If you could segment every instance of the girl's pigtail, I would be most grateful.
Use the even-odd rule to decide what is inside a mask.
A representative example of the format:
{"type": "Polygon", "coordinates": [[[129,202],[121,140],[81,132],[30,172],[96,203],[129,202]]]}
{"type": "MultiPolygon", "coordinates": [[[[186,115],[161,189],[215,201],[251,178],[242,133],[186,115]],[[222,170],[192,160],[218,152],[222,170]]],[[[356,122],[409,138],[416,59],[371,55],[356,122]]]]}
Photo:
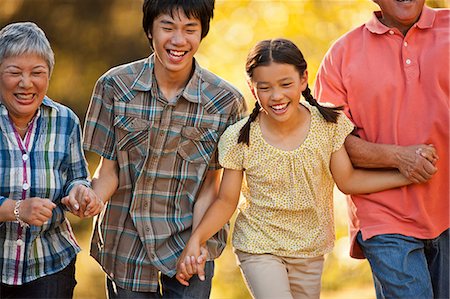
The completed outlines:
{"type": "Polygon", "coordinates": [[[307,100],[309,104],[318,108],[319,111],[326,121],[334,123],[338,122],[337,121],[337,119],[340,113],[337,111],[343,110],[343,106],[333,107],[329,107],[321,106],[314,98],[311,94],[311,92],[308,86],[307,86],[305,90],[302,93],[303,97],[307,100]]]}
{"type": "Polygon", "coordinates": [[[255,106],[252,112],[249,116],[249,119],[241,129],[240,132],[238,139],[238,144],[240,143],[244,143],[248,146],[249,146],[250,132],[250,124],[255,120],[258,115],[261,108],[258,102],[256,100],[255,106]]]}

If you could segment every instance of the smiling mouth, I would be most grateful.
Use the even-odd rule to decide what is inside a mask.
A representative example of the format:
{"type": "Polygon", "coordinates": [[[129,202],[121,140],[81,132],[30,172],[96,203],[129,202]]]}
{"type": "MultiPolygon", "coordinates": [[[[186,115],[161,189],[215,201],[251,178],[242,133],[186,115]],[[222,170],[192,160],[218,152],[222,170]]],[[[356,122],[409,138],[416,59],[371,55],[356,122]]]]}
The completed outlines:
{"type": "Polygon", "coordinates": [[[18,93],[14,95],[18,101],[18,102],[23,103],[28,103],[33,101],[35,97],[35,94],[22,94],[18,93]]]}
{"type": "Polygon", "coordinates": [[[171,50],[167,50],[167,52],[169,55],[170,56],[178,59],[183,57],[187,52],[188,51],[181,51],[171,50]]]}
{"type": "Polygon", "coordinates": [[[285,111],[287,107],[289,104],[290,103],[286,103],[282,104],[272,105],[271,108],[273,110],[276,112],[281,112],[285,111]]]}

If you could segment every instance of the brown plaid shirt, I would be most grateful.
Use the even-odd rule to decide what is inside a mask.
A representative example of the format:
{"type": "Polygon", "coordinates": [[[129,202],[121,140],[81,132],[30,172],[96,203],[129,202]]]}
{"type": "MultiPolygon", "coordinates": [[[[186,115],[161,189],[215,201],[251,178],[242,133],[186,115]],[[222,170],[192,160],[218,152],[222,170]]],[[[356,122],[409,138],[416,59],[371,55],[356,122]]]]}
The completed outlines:
{"type": "MultiPolygon", "coordinates": [[[[153,73],[154,59],[153,54],[148,58],[111,69],[97,81],[86,119],[84,137],[84,148],[111,160],[117,160],[119,167],[119,187],[96,222],[91,245],[91,254],[102,266],[105,271],[120,287],[135,291],[156,291],[159,271],[172,277],[176,271],[176,262],[190,236],[193,217],[193,207],[203,179],[209,169],[220,169],[217,154],[217,144],[220,136],[227,127],[242,118],[246,111],[245,101],[240,93],[231,85],[195,63],[195,70],[188,84],[177,99],[169,102],[160,96],[153,73]]],[[[227,229],[223,229],[207,242],[211,259],[219,256],[226,243],[227,229]]]]}

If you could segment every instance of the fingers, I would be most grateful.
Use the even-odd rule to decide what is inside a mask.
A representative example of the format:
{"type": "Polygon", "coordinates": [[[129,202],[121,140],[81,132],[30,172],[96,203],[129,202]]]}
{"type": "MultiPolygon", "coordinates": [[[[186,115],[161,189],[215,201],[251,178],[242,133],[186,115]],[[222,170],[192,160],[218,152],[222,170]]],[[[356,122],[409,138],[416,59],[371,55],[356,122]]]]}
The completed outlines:
{"type": "Polygon", "coordinates": [[[437,168],[435,167],[438,157],[435,149],[433,145],[418,145],[406,147],[403,148],[400,157],[400,161],[398,169],[404,176],[414,183],[422,183],[426,182],[431,179],[433,175],[437,172],[437,168]]]}
{"type": "Polygon", "coordinates": [[[55,204],[48,199],[36,198],[30,198],[23,201],[20,207],[19,212],[20,218],[28,224],[37,226],[41,226],[51,218],[53,210],[56,206],[55,204]]]}
{"type": "Polygon", "coordinates": [[[439,158],[437,154],[436,150],[432,144],[429,145],[420,147],[416,149],[416,154],[426,159],[431,163],[434,165],[435,165],[439,158]]]}
{"type": "Polygon", "coordinates": [[[192,276],[187,273],[187,271],[185,263],[180,263],[178,266],[177,275],[176,273],[176,278],[182,285],[189,286],[189,282],[188,281],[192,276]]]}
{"type": "Polygon", "coordinates": [[[104,205],[103,201],[98,197],[92,189],[88,189],[87,192],[86,197],[85,199],[88,204],[86,207],[86,211],[84,212],[84,216],[87,217],[91,217],[96,215],[100,213],[103,209],[104,205]]]}
{"type": "Polygon", "coordinates": [[[203,281],[205,280],[205,267],[208,254],[208,251],[206,247],[205,246],[201,246],[200,249],[200,254],[197,259],[197,273],[200,280],[203,281]]]}
{"type": "Polygon", "coordinates": [[[69,210],[75,215],[81,218],[94,216],[98,214],[102,211],[104,205],[102,200],[98,197],[92,189],[85,186],[81,184],[74,186],[70,192],[68,196],[61,201],[68,206],[69,210]]]}
{"type": "Polygon", "coordinates": [[[72,196],[70,196],[68,195],[61,200],[61,203],[65,205],[68,209],[71,212],[76,215],[78,214],[79,209],[79,205],[76,199],[72,196]]]}

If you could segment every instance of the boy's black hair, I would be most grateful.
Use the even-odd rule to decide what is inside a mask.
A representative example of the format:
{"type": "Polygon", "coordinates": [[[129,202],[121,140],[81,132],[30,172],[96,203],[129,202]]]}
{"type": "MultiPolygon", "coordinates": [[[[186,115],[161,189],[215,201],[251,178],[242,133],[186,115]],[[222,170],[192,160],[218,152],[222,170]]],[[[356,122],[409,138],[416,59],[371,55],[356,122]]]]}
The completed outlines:
{"type": "Polygon", "coordinates": [[[201,21],[201,38],[203,39],[208,34],[210,26],[210,21],[213,17],[215,0],[145,0],[143,4],[143,29],[152,46],[152,39],[148,37],[148,33],[151,32],[154,20],[161,14],[169,14],[171,17],[180,8],[188,18],[195,18],[201,21]]]}

